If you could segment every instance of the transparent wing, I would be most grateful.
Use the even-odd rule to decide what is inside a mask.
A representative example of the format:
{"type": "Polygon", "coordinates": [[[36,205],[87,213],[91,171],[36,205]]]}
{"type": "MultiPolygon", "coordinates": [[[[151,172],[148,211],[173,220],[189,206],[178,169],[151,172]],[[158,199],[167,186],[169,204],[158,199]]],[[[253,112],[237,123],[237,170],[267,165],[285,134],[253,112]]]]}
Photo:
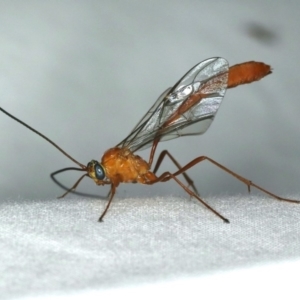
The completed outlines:
{"type": "Polygon", "coordinates": [[[168,89],[163,93],[140,121],[133,129],[132,132],[116,147],[128,147],[132,152],[150,147],[155,139],[162,141],[173,139],[182,136],[203,134],[210,126],[225,94],[228,78],[228,63],[225,59],[217,57],[218,58],[211,58],[199,63],[186,73],[173,87],[168,89]]]}

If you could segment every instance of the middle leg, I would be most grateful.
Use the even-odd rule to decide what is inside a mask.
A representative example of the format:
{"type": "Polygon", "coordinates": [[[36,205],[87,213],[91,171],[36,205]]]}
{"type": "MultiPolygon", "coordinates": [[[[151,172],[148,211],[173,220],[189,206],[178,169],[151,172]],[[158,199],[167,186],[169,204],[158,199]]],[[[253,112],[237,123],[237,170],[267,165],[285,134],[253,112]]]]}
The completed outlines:
{"type": "MultiPolygon", "coordinates": [[[[175,164],[179,171],[182,169],[181,165],[179,164],[175,158],[171,155],[169,151],[165,150],[163,150],[160,154],[155,164],[155,166],[153,170],[153,172],[155,175],[166,155],[167,156],[168,156],[173,163],[175,164]]],[[[200,195],[195,185],[194,186],[194,181],[192,180],[190,176],[189,177],[185,171],[181,173],[182,174],[188,185],[187,187],[191,187],[194,192],[198,195],[200,195]]]]}

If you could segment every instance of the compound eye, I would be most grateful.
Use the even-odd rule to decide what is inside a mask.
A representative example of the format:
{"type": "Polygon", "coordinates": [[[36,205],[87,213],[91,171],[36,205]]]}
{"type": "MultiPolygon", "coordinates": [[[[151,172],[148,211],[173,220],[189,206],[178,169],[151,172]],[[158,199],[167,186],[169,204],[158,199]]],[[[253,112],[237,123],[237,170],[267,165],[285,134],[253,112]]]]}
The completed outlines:
{"type": "Polygon", "coordinates": [[[105,178],[105,173],[103,167],[99,164],[95,164],[94,168],[96,177],[97,179],[102,180],[105,178]]]}

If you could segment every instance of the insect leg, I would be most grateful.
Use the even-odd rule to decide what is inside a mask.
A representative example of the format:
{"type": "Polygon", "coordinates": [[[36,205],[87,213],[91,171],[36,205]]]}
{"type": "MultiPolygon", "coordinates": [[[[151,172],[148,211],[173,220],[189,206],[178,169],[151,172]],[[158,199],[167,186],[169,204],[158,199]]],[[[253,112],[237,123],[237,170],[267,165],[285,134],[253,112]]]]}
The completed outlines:
{"type": "MultiPolygon", "coordinates": [[[[68,191],[70,190],[70,188],[64,185],[57,179],[56,180],[56,175],[63,172],[72,170],[79,171],[83,171],[82,169],[78,168],[71,167],[67,167],[53,172],[50,175],[51,179],[53,180],[55,184],[62,188],[63,190],[68,191]]],[[[96,194],[83,193],[83,192],[72,191],[73,194],[85,197],[93,198],[97,199],[101,198],[106,199],[110,196],[109,195],[105,197],[105,198],[96,194]]]]}
{"type": "Polygon", "coordinates": [[[201,156],[196,158],[176,172],[172,175],[176,176],[183,173],[184,172],[195,165],[205,160],[207,160],[221,169],[230,174],[236,178],[240,181],[247,185],[248,189],[248,192],[250,192],[250,187],[254,187],[266,194],[267,194],[276,199],[282,201],[284,201],[292,203],[300,203],[300,201],[283,198],[270,192],[263,188],[257,185],[251,181],[241,176],[222,165],[210,158],[206,156],[201,156]]]}
{"type": "Polygon", "coordinates": [[[155,138],[157,139],[154,139],[151,149],[150,154],[149,161],[148,163],[150,167],[150,169],[153,161],[154,156],[159,140],[159,138],[155,138]]]}
{"type": "MultiPolygon", "coordinates": [[[[225,223],[229,223],[229,221],[228,219],[224,217],[208,204],[203,200],[195,193],[182,183],[175,175],[169,172],[164,172],[164,173],[151,182],[146,183],[149,184],[153,184],[157,182],[165,182],[171,180],[169,179],[174,179],[190,196],[194,197],[200,202],[217,216],[222,219],[225,223]]],[[[182,172],[180,173],[181,170],[180,169],[177,173],[181,174],[182,172]]]]}
{"type": "Polygon", "coordinates": [[[110,193],[109,191],[110,196],[109,200],[105,208],[98,221],[98,222],[102,222],[105,215],[109,208],[113,198],[116,191],[116,189],[114,185],[112,184],[111,183],[111,188],[110,193]]]}
{"type": "MultiPolygon", "coordinates": [[[[180,171],[182,168],[181,166],[169,152],[170,151],[165,150],[161,152],[156,162],[154,169],[153,168],[153,172],[155,175],[160,166],[166,155],[167,155],[180,171]]],[[[199,195],[200,195],[195,185],[194,186],[194,181],[188,176],[186,172],[181,173],[188,184],[187,188],[188,187],[192,186],[191,187],[196,194],[199,195]]]]}
{"type": "Polygon", "coordinates": [[[70,192],[74,191],[78,185],[85,176],[88,176],[88,174],[85,174],[81,176],[76,182],[73,186],[74,187],[72,187],[68,190],[62,195],[59,197],[58,198],[58,199],[62,198],[68,194],[70,192]]]}

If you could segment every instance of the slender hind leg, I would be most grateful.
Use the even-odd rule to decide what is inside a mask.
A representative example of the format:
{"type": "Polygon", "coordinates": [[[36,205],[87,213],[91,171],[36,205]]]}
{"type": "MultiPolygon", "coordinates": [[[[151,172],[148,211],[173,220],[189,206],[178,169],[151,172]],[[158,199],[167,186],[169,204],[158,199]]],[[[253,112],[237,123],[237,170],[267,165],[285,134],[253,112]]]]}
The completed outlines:
{"type": "Polygon", "coordinates": [[[221,169],[230,174],[236,178],[240,181],[247,185],[248,189],[248,192],[250,192],[250,187],[254,187],[266,194],[267,194],[276,199],[282,201],[290,202],[291,203],[295,203],[299,204],[300,202],[300,201],[296,200],[293,200],[281,197],[277,195],[272,193],[265,189],[257,185],[251,181],[241,176],[222,165],[210,158],[206,156],[201,156],[196,158],[176,172],[172,175],[177,176],[183,173],[184,172],[195,165],[205,160],[207,160],[221,169]]]}
{"type": "MultiPolygon", "coordinates": [[[[160,153],[160,154],[155,164],[155,166],[153,170],[153,172],[155,175],[160,166],[166,155],[167,155],[180,171],[182,168],[181,166],[169,152],[170,151],[164,150],[160,153]]],[[[181,173],[188,184],[187,188],[188,187],[192,186],[191,187],[196,194],[199,195],[200,195],[195,185],[194,186],[194,181],[188,176],[186,172],[181,173]]]]}
{"type": "MultiPolygon", "coordinates": [[[[176,176],[182,174],[189,169],[195,165],[205,160],[207,160],[221,169],[230,174],[236,178],[240,181],[247,185],[248,189],[248,192],[250,192],[250,187],[254,187],[278,200],[282,201],[286,201],[286,202],[299,204],[300,201],[294,200],[289,199],[278,196],[255,184],[251,181],[241,176],[222,165],[210,158],[206,156],[201,156],[196,158],[180,169],[176,173],[165,172],[161,175],[153,180],[147,183],[147,184],[151,185],[158,182],[165,182],[171,179],[175,180],[188,194],[194,197],[211,211],[225,222],[229,223],[228,219],[224,217],[204,201],[200,197],[181,182],[176,176]]],[[[158,167],[154,169],[155,171],[158,167]]]]}

